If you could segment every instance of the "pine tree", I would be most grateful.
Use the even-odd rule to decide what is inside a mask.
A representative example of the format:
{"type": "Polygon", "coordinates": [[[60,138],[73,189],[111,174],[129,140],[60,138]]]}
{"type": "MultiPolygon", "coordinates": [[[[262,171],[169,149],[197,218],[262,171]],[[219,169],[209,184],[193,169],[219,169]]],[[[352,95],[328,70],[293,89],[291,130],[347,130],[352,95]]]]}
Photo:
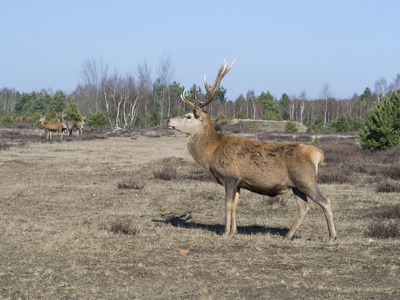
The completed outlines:
{"type": "Polygon", "coordinates": [[[81,113],[78,108],[78,104],[74,101],[74,97],[73,96],[68,104],[65,112],[66,114],[66,120],[69,121],[75,121],[77,122],[82,121],[82,117],[81,113]]]}
{"type": "Polygon", "coordinates": [[[296,123],[292,120],[294,119],[289,119],[291,120],[287,121],[284,129],[284,132],[289,133],[291,133],[298,132],[298,128],[296,127],[296,123]]]}
{"type": "Polygon", "coordinates": [[[373,112],[371,110],[367,116],[366,123],[367,128],[359,132],[361,147],[372,150],[386,150],[400,143],[400,89],[398,90],[389,92],[384,99],[373,112]]]}

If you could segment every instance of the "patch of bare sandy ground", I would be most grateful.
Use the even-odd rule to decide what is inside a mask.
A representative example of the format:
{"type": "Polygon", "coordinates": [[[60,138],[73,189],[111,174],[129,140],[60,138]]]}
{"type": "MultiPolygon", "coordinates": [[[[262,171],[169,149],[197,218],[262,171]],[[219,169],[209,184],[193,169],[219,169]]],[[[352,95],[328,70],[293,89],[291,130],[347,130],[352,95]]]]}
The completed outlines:
{"type": "Polygon", "coordinates": [[[292,241],[281,240],[296,216],[294,200],[290,194],[275,202],[269,198],[243,191],[238,208],[238,234],[227,238],[221,235],[224,224],[224,189],[216,184],[191,158],[186,148],[187,139],[183,134],[157,137],[138,135],[89,140],[77,139],[65,141],[30,143],[0,151],[0,299],[396,299],[400,298],[400,246],[398,238],[377,239],[366,236],[365,232],[370,223],[370,212],[380,207],[392,206],[400,202],[400,193],[377,193],[371,185],[363,183],[341,184],[320,184],[321,191],[331,199],[339,240],[332,244],[327,243],[328,233],[322,210],[314,204],[292,241]],[[168,166],[176,171],[170,179],[155,177],[156,172],[168,166]]]}

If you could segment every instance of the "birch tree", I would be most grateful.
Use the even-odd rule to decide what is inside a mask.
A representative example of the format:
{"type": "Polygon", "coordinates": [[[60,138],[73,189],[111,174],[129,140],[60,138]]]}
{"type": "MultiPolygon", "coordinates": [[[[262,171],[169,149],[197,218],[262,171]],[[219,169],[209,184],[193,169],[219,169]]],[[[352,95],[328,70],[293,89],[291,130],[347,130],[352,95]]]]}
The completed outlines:
{"type": "Polygon", "coordinates": [[[332,96],[332,91],[331,93],[330,87],[328,83],[324,83],[322,88],[323,98],[325,102],[324,119],[324,126],[328,125],[327,124],[328,104],[328,101],[331,96],[332,96]]]}
{"type": "Polygon", "coordinates": [[[304,110],[308,103],[307,101],[306,92],[303,90],[300,94],[299,98],[300,104],[300,121],[303,125],[303,118],[304,110]]]}

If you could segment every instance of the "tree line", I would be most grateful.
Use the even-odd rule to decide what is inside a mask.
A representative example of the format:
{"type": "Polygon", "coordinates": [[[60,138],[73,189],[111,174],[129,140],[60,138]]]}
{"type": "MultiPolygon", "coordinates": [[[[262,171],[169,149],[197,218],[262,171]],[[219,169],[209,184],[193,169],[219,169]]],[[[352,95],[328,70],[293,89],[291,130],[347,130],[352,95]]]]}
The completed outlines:
{"type": "MultiPolygon", "coordinates": [[[[20,93],[14,89],[4,88],[0,91],[0,115],[11,114],[16,117],[23,118],[38,118],[38,115],[59,113],[65,110],[68,102],[75,101],[78,105],[80,112],[89,119],[102,120],[101,124],[110,125],[116,130],[126,131],[134,127],[143,128],[154,126],[164,126],[166,120],[184,113],[191,109],[181,101],[180,96],[185,88],[179,83],[174,80],[174,69],[170,58],[165,55],[160,58],[154,81],[151,72],[146,62],[139,64],[133,72],[123,75],[100,60],[88,59],[83,62],[80,74],[80,82],[74,91],[69,95],[61,91],[54,92],[44,89],[38,92],[26,93],[20,93]]],[[[276,120],[291,120],[299,122],[307,126],[311,131],[319,131],[330,127],[339,131],[358,130],[364,128],[367,112],[378,106],[389,91],[400,89],[400,74],[397,74],[389,86],[383,77],[376,81],[374,92],[368,87],[359,96],[356,92],[350,99],[336,99],[328,84],[323,85],[320,99],[309,99],[305,91],[301,91],[299,95],[289,95],[285,93],[278,98],[271,95],[269,91],[256,95],[253,90],[248,90],[246,94],[238,95],[236,99],[227,99],[226,90],[223,86],[219,87],[212,102],[208,105],[207,110],[212,118],[223,119],[253,119],[276,120]]],[[[186,90],[186,96],[190,101],[194,101],[195,96],[201,100],[207,97],[201,86],[194,84],[186,90]]]]}

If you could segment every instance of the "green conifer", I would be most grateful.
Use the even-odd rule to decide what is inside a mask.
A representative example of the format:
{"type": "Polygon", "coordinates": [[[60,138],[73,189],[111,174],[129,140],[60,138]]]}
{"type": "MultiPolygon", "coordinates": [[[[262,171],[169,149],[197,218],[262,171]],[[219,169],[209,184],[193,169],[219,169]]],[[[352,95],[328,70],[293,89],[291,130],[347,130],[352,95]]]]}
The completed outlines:
{"type": "Polygon", "coordinates": [[[78,104],[74,101],[74,97],[71,97],[71,99],[67,106],[67,109],[65,110],[66,118],[67,121],[75,121],[77,122],[82,121],[82,117],[81,113],[78,108],[78,104]]]}
{"type": "Polygon", "coordinates": [[[370,111],[366,119],[366,129],[360,130],[359,134],[360,138],[360,143],[363,148],[374,150],[386,150],[400,143],[400,89],[396,91],[390,91],[380,103],[374,111],[370,111]]]}

